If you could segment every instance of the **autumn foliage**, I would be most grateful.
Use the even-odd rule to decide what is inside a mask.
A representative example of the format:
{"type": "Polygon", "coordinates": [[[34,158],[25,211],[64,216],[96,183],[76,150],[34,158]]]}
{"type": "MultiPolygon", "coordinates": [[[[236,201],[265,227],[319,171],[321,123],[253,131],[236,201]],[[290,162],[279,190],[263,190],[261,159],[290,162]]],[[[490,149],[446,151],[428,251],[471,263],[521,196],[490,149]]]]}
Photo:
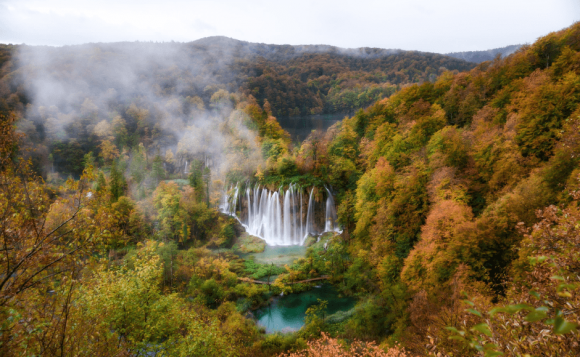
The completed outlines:
{"type": "MultiPolygon", "coordinates": [[[[338,192],[340,219],[345,229],[345,241],[353,260],[344,277],[346,290],[371,297],[358,310],[359,317],[353,317],[348,334],[369,338],[372,334],[366,326],[384,329],[398,338],[415,353],[461,355],[503,353],[559,354],[577,347],[567,343],[576,337],[574,315],[555,294],[574,277],[552,280],[550,276],[559,276],[552,259],[564,259],[563,251],[544,252],[547,260],[531,266],[523,252],[529,245],[529,236],[523,235],[519,227],[535,227],[534,232],[546,231],[548,216],[555,225],[557,209],[545,207],[560,204],[564,217],[572,217],[575,205],[568,194],[578,187],[580,100],[578,96],[580,73],[574,59],[580,50],[580,25],[549,35],[505,58],[483,63],[469,71],[457,74],[443,73],[435,82],[409,86],[332,127],[325,135],[314,134],[304,142],[296,156],[299,171],[326,178],[338,192]],[[479,316],[465,312],[465,300],[490,310],[525,303],[527,308],[489,315],[492,338],[477,325],[479,316]],[[527,335],[528,327],[516,328],[516,319],[531,306],[544,325],[535,323],[543,343],[523,336],[516,344],[514,336],[527,335]],[[543,306],[527,293],[533,284],[552,297],[543,306]],[[476,334],[461,343],[447,327],[476,334]],[[553,270],[535,283],[529,281],[543,269],[553,270]],[[495,319],[503,319],[502,327],[495,326],[495,319]],[[569,330],[559,330],[554,326],[568,326],[569,330]],[[533,274],[521,273],[524,266],[533,274]]],[[[569,283],[569,298],[574,296],[575,283],[569,283]]],[[[567,241],[574,242],[575,234],[572,229],[567,241]]]]}
{"type": "MultiPolygon", "coordinates": [[[[578,355],[580,242],[580,23],[548,35],[508,56],[455,72],[429,66],[445,59],[414,54],[356,58],[320,53],[282,53],[279,59],[268,58],[261,46],[251,49],[265,56],[247,55],[234,65],[239,78],[210,61],[205,64],[229,84],[214,81],[198,89],[198,74],[177,67],[142,74],[145,81],[160,97],[154,104],[137,95],[113,95],[104,110],[90,98],[79,99],[73,111],[64,112],[55,106],[36,106],[12,80],[14,71],[28,71],[10,60],[15,47],[1,46],[0,125],[0,355],[137,355],[292,356],[527,356],[578,355]],[[234,254],[233,244],[242,229],[235,219],[219,213],[220,194],[239,181],[283,192],[288,185],[311,187],[315,202],[332,190],[343,232],[311,239],[305,257],[283,267],[274,268],[234,254]],[[293,283],[323,276],[343,294],[358,299],[354,309],[325,317],[323,301],[300,332],[266,335],[243,313],[268,303],[273,296],[309,289],[310,285],[293,283]],[[368,105],[370,106],[295,145],[274,116],[338,111],[368,105]],[[228,172],[212,172],[211,141],[220,133],[228,172]],[[160,124],[171,117],[179,117],[173,129],[184,137],[171,136],[160,124]],[[274,285],[249,283],[256,279],[277,275],[274,285]],[[218,119],[203,127],[196,120],[207,114],[218,119]]],[[[198,43],[185,48],[208,55],[195,61],[208,60],[212,44],[198,43]]],[[[87,72],[87,81],[113,83],[87,72]]],[[[94,53],[95,60],[112,54],[94,53]]],[[[78,47],[83,59],[89,53],[78,47]]],[[[104,46],[114,52],[117,45],[104,46]]]]}
{"type": "Polygon", "coordinates": [[[333,356],[348,357],[405,357],[411,356],[401,349],[396,347],[388,348],[386,350],[379,347],[374,342],[367,342],[355,341],[349,346],[345,346],[336,339],[331,338],[327,335],[323,333],[320,339],[308,342],[308,346],[307,349],[297,352],[288,354],[282,354],[278,357],[329,357],[333,356]]]}

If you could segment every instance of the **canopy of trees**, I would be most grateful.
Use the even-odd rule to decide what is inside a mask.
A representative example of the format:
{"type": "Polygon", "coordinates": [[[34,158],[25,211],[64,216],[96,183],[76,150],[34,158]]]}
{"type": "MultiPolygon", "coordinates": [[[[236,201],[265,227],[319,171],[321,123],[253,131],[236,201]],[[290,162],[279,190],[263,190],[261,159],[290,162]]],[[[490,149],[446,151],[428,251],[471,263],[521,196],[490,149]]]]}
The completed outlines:
{"type": "Polygon", "coordinates": [[[539,39],[535,44],[523,47],[507,58],[482,63],[472,70],[456,74],[446,72],[435,81],[410,86],[338,123],[324,134],[314,133],[287,159],[294,162],[299,173],[309,173],[332,185],[340,201],[339,218],[344,227],[343,239],[353,263],[341,277],[344,289],[367,299],[351,322],[351,328],[355,336],[374,339],[386,336],[397,339],[413,352],[420,354],[463,355],[573,355],[578,354],[576,327],[578,323],[577,290],[580,286],[577,274],[569,270],[579,263],[569,261],[577,235],[571,222],[577,222],[577,191],[580,187],[580,95],[580,24],[539,39]]]}
{"type": "Polygon", "coordinates": [[[580,240],[580,23],[569,28],[550,34],[504,58],[474,66],[454,61],[465,72],[429,69],[450,59],[423,54],[365,49],[357,53],[325,47],[271,47],[217,38],[190,44],[119,44],[19,50],[38,51],[51,58],[47,67],[37,67],[32,60],[15,61],[15,46],[1,46],[0,128],[0,355],[51,355],[292,356],[396,356],[419,355],[450,356],[578,356],[580,240]],[[304,258],[282,267],[267,266],[234,254],[232,246],[242,230],[236,220],[217,211],[221,193],[237,182],[257,183],[276,191],[291,185],[314,187],[313,199],[320,200],[324,186],[335,193],[342,233],[313,238],[304,258]],[[274,295],[296,293],[313,287],[300,281],[322,277],[359,302],[350,313],[326,317],[324,300],[308,309],[305,326],[295,333],[267,335],[242,313],[266,304],[274,295]],[[274,116],[350,109],[370,104],[324,132],[313,132],[301,145],[293,145],[274,116]],[[136,82],[113,71],[89,71],[100,66],[127,70],[132,65],[141,87],[128,86],[136,82]],[[64,75],[62,93],[42,91],[43,82],[64,75]],[[146,49],[149,63],[125,61],[126,51],[146,49]],[[250,284],[250,280],[276,276],[272,284],[250,284]],[[179,60],[194,57],[195,67],[179,60]]]}

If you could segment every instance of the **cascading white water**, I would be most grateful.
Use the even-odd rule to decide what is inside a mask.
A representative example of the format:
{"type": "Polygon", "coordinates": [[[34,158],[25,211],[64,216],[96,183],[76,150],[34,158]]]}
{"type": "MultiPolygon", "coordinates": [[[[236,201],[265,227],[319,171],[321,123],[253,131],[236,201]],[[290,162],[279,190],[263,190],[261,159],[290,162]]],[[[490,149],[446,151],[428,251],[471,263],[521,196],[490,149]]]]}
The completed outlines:
{"type": "Polygon", "coordinates": [[[329,189],[325,186],[327,193],[328,191],[328,196],[326,201],[325,224],[325,231],[329,231],[340,232],[337,222],[337,216],[333,196],[329,189]]]}
{"type": "Polygon", "coordinates": [[[307,209],[305,218],[303,212],[304,193],[302,189],[298,189],[295,185],[291,185],[286,191],[272,192],[264,188],[257,186],[253,188],[246,187],[245,196],[239,184],[235,187],[231,187],[224,196],[221,206],[221,211],[237,218],[249,234],[262,238],[270,245],[302,245],[309,235],[317,235],[328,231],[340,232],[336,220],[337,220],[335,204],[330,189],[325,189],[328,194],[324,208],[324,215],[317,215],[315,210],[314,189],[310,190],[307,209]],[[316,222],[316,217],[325,217],[325,222],[316,222]]]}
{"type": "Polygon", "coordinates": [[[306,226],[305,232],[306,234],[313,233],[313,212],[315,203],[313,200],[313,194],[314,190],[311,190],[307,209],[306,226]]]}

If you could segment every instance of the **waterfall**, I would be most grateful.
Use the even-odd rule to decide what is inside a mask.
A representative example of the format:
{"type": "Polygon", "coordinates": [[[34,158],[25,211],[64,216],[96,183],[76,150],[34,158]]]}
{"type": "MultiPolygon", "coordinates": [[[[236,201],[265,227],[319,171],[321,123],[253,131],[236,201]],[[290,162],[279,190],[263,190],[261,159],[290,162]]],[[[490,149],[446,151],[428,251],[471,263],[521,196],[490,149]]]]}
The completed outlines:
{"type": "Polygon", "coordinates": [[[293,235],[294,236],[291,232],[292,227],[291,224],[291,219],[292,217],[290,203],[290,190],[287,190],[284,199],[284,210],[283,214],[284,226],[284,234],[283,239],[285,242],[294,240],[293,239],[293,235]]]}
{"type": "MultiPolygon", "coordinates": [[[[303,237],[305,237],[304,227],[302,219],[303,215],[303,210],[302,191],[300,194],[300,236],[303,237]]],[[[301,245],[303,242],[304,238],[301,241],[301,245]]]]}
{"type": "Polygon", "coordinates": [[[340,232],[337,222],[337,216],[333,196],[329,189],[326,186],[325,188],[328,193],[326,204],[325,219],[325,231],[329,231],[340,232]]]}
{"type": "MultiPolygon", "coordinates": [[[[229,195],[225,194],[222,196],[222,200],[221,203],[219,207],[221,212],[231,215],[231,214],[229,206],[228,196],[229,195]]],[[[230,189],[231,191],[231,186],[230,189]]]]}
{"type": "MultiPolygon", "coordinates": [[[[249,226],[251,217],[255,217],[252,214],[252,210],[253,208],[251,204],[249,204],[248,207],[248,219],[247,226],[248,224],[249,226]]],[[[247,202],[251,202],[250,199],[250,190],[248,187],[246,190],[246,196],[247,202]]]]}
{"type": "Polygon", "coordinates": [[[286,190],[270,191],[257,185],[252,188],[248,185],[244,189],[240,184],[230,187],[224,196],[220,207],[221,211],[237,218],[249,234],[262,238],[270,245],[302,245],[309,235],[317,235],[328,231],[340,232],[337,223],[337,218],[335,204],[330,190],[326,188],[327,196],[325,205],[316,205],[313,187],[310,191],[306,211],[303,206],[305,202],[303,189],[291,184],[286,190]],[[324,211],[316,211],[317,208],[324,211]]]}
{"type": "Polygon", "coordinates": [[[313,199],[313,195],[314,189],[311,189],[308,206],[307,210],[306,227],[303,239],[305,240],[308,234],[315,234],[315,232],[313,232],[313,213],[315,201],[314,203],[313,199]]]}

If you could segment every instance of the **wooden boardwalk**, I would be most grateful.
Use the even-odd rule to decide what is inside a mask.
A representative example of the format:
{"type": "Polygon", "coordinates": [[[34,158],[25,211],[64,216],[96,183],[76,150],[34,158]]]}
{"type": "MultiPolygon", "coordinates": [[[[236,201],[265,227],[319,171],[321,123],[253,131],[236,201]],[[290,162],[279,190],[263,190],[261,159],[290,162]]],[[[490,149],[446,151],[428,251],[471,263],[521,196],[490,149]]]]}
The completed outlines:
{"type": "MultiPolygon", "coordinates": [[[[270,285],[274,283],[273,282],[267,283],[269,282],[263,281],[255,280],[248,278],[238,277],[237,279],[240,281],[256,284],[270,285]]],[[[305,283],[323,280],[329,279],[331,277],[329,276],[320,276],[322,277],[313,278],[289,283],[290,285],[295,284],[301,283],[305,283]]]]}

